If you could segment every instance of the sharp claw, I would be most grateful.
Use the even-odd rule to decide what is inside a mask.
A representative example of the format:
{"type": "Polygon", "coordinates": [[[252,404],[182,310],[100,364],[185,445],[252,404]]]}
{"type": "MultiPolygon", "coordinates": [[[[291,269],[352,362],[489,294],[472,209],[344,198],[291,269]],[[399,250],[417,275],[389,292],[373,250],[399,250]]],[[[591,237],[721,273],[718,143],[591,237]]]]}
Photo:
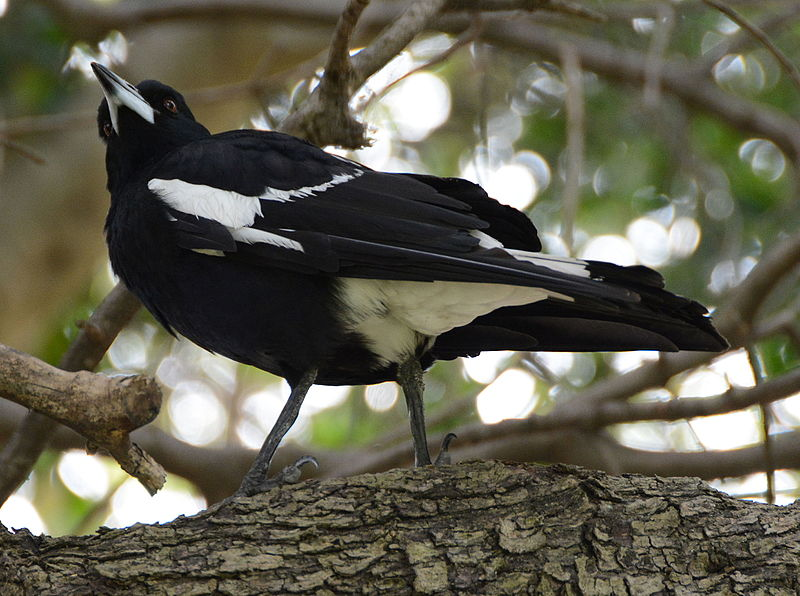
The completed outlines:
{"type": "Polygon", "coordinates": [[[445,435],[445,436],[442,442],[441,448],[439,453],[433,465],[448,465],[452,463],[451,457],[448,451],[450,444],[452,440],[457,438],[457,434],[450,432],[445,435]]]}
{"type": "Polygon", "coordinates": [[[287,466],[279,473],[273,477],[264,479],[263,481],[254,486],[243,486],[237,491],[237,495],[251,496],[285,484],[295,484],[302,478],[302,467],[307,464],[312,464],[315,468],[319,469],[319,462],[312,456],[306,455],[297,459],[294,463],[287,466]]]}
{"type": "Polygon", "coordinates": [[[276,483],[273,486],[281,484],[293,484],[298,482],[302,475],[302,467],[307,464],[312,464],[317,470],[319,467],[318,461],[313,456],[308,455],[298,458],[293,464],[286,466],[283,471],[272,481],[276,483]]]}

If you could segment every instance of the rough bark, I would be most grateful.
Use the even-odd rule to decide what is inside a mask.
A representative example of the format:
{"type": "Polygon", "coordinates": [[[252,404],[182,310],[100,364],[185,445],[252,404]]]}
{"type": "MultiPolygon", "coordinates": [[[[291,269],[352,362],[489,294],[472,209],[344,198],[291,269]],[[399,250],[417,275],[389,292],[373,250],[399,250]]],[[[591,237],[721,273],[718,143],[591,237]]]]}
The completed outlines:
{"type": "Polygon", "coordinates": [[[26,532],[0,534],[0,592],[4,594],[194,594],[332,593],[513,594],[796,594],[800,587],[800,506],[779,507],[737,500],[715,491],[697,479],[610,475],[561,465],[543,466],[490,462],[474,463],[310,482],[224,503],[200,514],[163,525],[141,525],[80,537],[34,537],[26,532]]]}

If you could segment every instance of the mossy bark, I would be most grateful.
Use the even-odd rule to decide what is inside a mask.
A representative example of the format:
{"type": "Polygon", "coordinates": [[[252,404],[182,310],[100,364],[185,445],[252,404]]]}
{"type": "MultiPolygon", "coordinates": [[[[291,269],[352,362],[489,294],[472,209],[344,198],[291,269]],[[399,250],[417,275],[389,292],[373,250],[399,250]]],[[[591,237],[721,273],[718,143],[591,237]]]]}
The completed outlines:
{"type": "Polygon", "coordinates": [[[716,491],[697,479],[610,475],[562,465],[544,466],[490,462],[474,462],[306,483],[272,490],[256,497],[231,500],[195,516],[160,525],[138,525],[122,530],[105,530],[90,536],[52,538],[4,532],[0,535],[0,593],[5,594],[286,594],[290,593],[447,594],[797,594],[800,590],[800,506],[779,507],[737,500],[716,491]]]}

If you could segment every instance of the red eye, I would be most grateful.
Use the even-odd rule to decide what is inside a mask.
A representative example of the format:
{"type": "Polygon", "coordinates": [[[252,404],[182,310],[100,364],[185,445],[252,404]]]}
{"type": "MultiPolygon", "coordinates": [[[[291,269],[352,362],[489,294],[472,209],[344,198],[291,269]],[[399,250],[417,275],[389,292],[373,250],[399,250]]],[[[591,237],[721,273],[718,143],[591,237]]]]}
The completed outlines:
{"type": "Polygon", "coordinates": [[[162,102],[163,107],[167,110],[173,113],[178,113],[178,108],[176,103],[173,98],[167,97],[162,102]]]}
{"type": "Polygon", "coordinates": [[[113,133],[113,127],[111,123],[106,121],[103,125],[102,129],[103,133],[106,137],[110,137],[113,133]]]}

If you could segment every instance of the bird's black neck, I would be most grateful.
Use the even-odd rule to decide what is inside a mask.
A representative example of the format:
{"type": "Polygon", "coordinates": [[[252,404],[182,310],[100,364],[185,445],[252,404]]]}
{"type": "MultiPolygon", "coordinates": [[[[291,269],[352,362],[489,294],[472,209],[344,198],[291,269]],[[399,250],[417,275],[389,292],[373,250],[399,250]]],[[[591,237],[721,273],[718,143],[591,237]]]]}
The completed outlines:
{"type": "Polygon", "coordinates": [[[138,175],[149,166],[154,164],[173,151],[192,142],[210,136],[209,131],[199,123],[193,121],[182,123],[182,126],[170,129],[147,126],[139,126],[134,134],[126,134],[123,121],[121,133],[108,143],[106,155],[106,166],[108,178],[108,189],[112,194],[123,185],[130,180],[133,175],[138,175]]]}

